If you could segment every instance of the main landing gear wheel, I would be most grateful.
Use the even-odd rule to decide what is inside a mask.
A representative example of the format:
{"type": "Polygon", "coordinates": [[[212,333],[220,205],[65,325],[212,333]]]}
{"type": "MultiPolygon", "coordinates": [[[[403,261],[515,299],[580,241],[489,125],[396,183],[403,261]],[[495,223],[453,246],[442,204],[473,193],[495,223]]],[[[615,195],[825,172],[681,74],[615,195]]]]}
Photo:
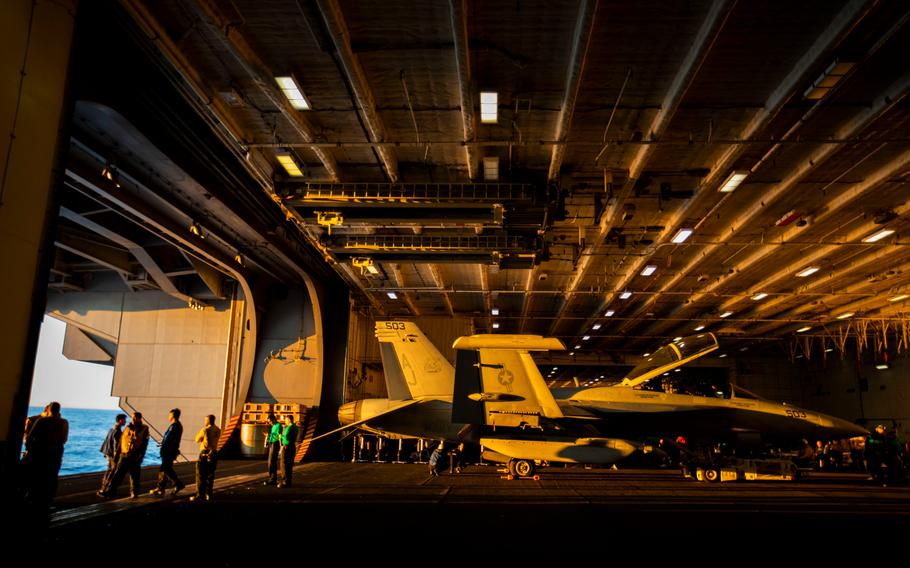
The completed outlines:
{"type": "Polygon", "coordinates": [[[519,477],[530,477],[534,475],[536,467],[533,461],[524,459],[514,459],[510,461],[510,471],[515,475],[519,477]]]}
{"type": "Polygon", "coordinates": [[[711,482],[718,482],[720,479],[720,470],[715,467],[709,467],[704,470],[704,477],[706,481],[711,482]]]}

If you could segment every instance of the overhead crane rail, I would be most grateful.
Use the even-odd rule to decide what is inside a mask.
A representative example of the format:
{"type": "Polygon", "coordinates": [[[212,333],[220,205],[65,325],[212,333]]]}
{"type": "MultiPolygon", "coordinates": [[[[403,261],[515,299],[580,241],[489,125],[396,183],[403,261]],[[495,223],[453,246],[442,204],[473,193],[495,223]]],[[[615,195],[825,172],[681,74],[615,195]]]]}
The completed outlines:
{"type": "Polygon", "coordinates": [[[402,205],[416,205],[446,203],[457,203],[461,206],[487,207],[495,203],[522,201],[533,201],[536,193],[535,186],[531,184],[515,183],[342,183],[309,183],[287,192],[284,197],[286,203],[295,206],[303,206],[329,202],[337,206],[362,204],[391,203],[402,205]]]}

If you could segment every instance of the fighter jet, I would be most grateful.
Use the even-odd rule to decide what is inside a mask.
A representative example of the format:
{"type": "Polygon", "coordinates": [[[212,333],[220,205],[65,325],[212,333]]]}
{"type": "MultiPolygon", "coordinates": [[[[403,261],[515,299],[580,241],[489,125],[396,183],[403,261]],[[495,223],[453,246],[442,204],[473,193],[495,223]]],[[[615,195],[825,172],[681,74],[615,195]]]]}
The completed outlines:
{"type": "Polygon", "coordinates": [[[599,463],[610,463],[628,455],[636,446],[635,441],[649,436],[672,437],[683,436],[695,441],[730,441],[741,445],[807,439],[835,439],[866,435],[866,430],[847,421],[782,403],[768,401],[737,387],[713,397],[671,392],[658,392],[636,388],[668,371],[718,349],[714,334],[704,333],[675,341],[658,350],[633,370],[618,385],[577,389],[558,400],[549,389],[530,355],[531,351],[560,350],[565,348],[558,339],[523,335],[477,335],[459,338],[454,344],[457,354],[452,420],[480,426],[469,433],[476,441],[507,458],[513,471],[523,476],[533,472],[535,461],[599,463]]]}
{"type": "Polygon", "coordinates": [[[530,335],[476,335],[459,338],[454,345],[458,355],[455,369],[413,322],[388,321],[376,323],[375,333],[379,343],[389,398],[352,401],[339,408],[340,427],[315,439],[356,428],[391,438],[428,438],[481,443],[486,449],[485,457],[510,463],[521,476],[533,470],[535,461],[611,464],[629,455],[639,447],[637,440],[657,436],[753,444],[783,440],[848,438],[867,431],[844,420],[763,399],[736,386],[720,397],[644,390],[637,388],[667,372],[718,349],[715,335],[707,333],[681,339],[656,351],[615,386],[550,391],[529,352],[565,349],[559,339],[530,335]]]}
{"type": "Polygon", "coordinates": [[[380,346],[388,398],[367,399],[349,402],[341,406],[338,412],[339,428],[316,437],[313,441],[344,431],[359,429],[389,438],[418,438],[456,441],[464,425],[451,422],[454,368],[413,322],[376,321],[375,334],[380,346]]]}

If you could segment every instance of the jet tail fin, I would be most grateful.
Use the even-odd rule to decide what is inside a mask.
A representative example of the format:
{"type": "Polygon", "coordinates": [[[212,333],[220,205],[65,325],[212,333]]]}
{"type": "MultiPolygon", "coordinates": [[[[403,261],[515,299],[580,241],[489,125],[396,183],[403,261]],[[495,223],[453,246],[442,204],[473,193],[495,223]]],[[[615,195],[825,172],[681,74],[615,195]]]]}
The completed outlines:
{"type": "Polygon", "coordinates": [[[427,397],[451,397],[454,379],[454,368],[413,322],[395,321],[376,321],[375,334],[379,342],[385,377],[389,398],[393,400],[406,400],[427,397]]]}
{"type": "Polygon", "coordinates": [[[560,419],[563,415],[531,356],[529,351],[564,350],[563,344],[558,339],[524,335],[475,335],[459,338],[454,345],[457,355],[452,415],[452,423],[483,424],[506,426],[538,426],[541,417],[560,419]]]}

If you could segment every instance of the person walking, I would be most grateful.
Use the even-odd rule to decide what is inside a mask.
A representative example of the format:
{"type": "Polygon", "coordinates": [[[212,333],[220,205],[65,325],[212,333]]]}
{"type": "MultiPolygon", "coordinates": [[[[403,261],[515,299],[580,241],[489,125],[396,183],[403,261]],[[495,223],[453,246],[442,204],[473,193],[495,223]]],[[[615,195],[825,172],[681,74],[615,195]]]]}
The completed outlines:
{"type": "Polygon", "coordinates": [[[265,442],[267,454],[268,479],[262,485],[276,485],[278,478],[278,467],[281,444],[282,425],[274,414],[270,414],[268,418],[270,425],[269,433],[265,442]]]}
{"type": "Polygon", "coordinates": [[[26,448],[28,479],[28,498],[35,506],[50,507],[56,494],[59,471],[61,466],[65,445],[68,439],[68,421],[60,416],[60,403],[52,402],[47,408],[46,413],[34,422],[26,437],[26,448]]]}
{"type": "Polygon", "coordinates": [[[296,445],[299,429],[293,421],[293,416],[289,414],[284,416],[285,425],[282,430],[281,439],[280,462],[281,460],[281,479],[278,484],[279,488],[291,487],[292,481],[294,459],[296,452],[296,445]]]}
{"type": "Polygon", "coordinates": [[[115,470],[120,454],[120,443],[123,427],[125,426],[127,416],[124,414],[117,414],[115,418],[115,424],[108,433],[100,449],[101,453],[107,458],[108,462],[107,470],[102,479],[101,489],[103,489],[110,481],[115,470]]]}
{"type": "Polygon", "coordinates": [[[173,464],[180,453],[179,447],[183,432],[183,427],[179,420],[181,413],[179,407],[169,411],[169,426],[162,438],[160,449],[161,466],[160,466],[157,486],[149,492],[155,495],[164,495],[169,479],[174,485],[173,495],[177,495],[185,486],[179,478],[173,468],[173,464]]]}
{"type": "Polygon", "coordinates": [[[205,426],[196,434],[195,441],[200,444],[198,460],[196,464],[196,494],[190,498],[190,501],[208,501],[212,500],[215,470],[217,465],[217,447],[221,431],[215,424],[215,415],[208,415],[205,419],[205,426]]]}
{"type": "Polygon", "coordinates": [[[429,460],[429,474],[435,477],[439,475],[438,468],[442,459],[444,450],[444,444],[441,442],[435,450],[432,453],[429,460]]]}
{"type": "Polygon", "coordinates": [[[140,489],[141,466],[146,452],[149,440],[149,427],[144,424],[142,414],[134,411],[130,425],[125,426],[120,439],[120,455],[115,469],[107,486],[102,488],[97,494],[102,497],[110,498],[116,495],[117,490],[125,477],[129,474],[130,482],[130,497],[136,498],[140,489]]]}

